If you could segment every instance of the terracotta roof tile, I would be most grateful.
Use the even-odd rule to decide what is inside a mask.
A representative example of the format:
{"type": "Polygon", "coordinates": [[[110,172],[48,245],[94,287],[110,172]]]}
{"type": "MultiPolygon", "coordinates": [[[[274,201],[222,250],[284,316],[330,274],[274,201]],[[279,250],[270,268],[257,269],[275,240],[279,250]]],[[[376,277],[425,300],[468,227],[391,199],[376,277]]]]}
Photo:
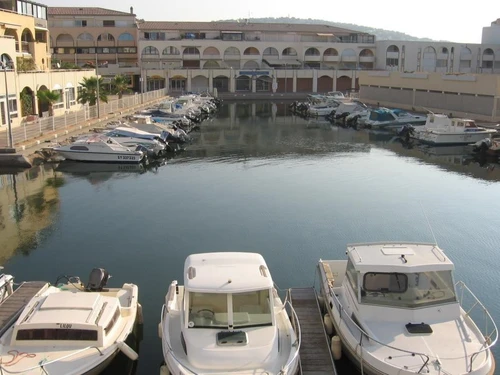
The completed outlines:
{"type": "Polygon", "coordinates": [[[265,23],[211,22],[180,22],[146,21],[142,22],[138,21],[138,28],[141,30],[153,30],[157,31],[166,30],[193,31],[259,31],[292,32],[315,33],[331,33],[339,35],[356,34],[368,34],[361,32],[340,28],[334,26],[313,24],[303,24],[265,23]]]}
{"type": "Polygon", "coordinates": [[[48,7],[48,16],[64,16],[68,15],[93,16],[135,16],[136,15],[129,12],[124,12],[108,9],[97,7],[48,7]]]}

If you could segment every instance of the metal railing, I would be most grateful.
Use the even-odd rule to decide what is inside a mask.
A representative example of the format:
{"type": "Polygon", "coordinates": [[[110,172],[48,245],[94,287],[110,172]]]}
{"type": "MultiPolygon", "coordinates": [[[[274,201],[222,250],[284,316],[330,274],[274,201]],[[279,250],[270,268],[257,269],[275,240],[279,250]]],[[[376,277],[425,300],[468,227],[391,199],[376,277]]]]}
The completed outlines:
{"type": "MultiPolygon", "coordinates": [[[[47,117],[38,117],[31,121],[24,121],[18,126],[12,128],[13,145],[14,145],[59,131],[69,130],[73,127],[78,125],[87,126],[86,122],[90,120],[97,120],[97,106],[85,106],[84,108],[76,111],[67,111],[64,115],[47,117]]],[[[121,99],[114,100],[107,103],[100,103],[99,108],[100,118],[103,119],[109,115],[117,114],[128,111],[141,105],[148,105],[156,103],[160,101],[167,95],[165,89],[158,90],[124,97],[121,99]]],[[[5,138],[2,136],[3,130],[3,126],[0,132],[0,146],[5,138]]]]}
{"type": "Polygon", "coordinates": [[[498,329],[492,317],[486,308],[466,285],[463,281],[458,281],[455,285],[455,289],[457,293],[457,297],[460,305],[465,314],[465,318],[470,320],[480,331],[485,340],[482,344],[482,348],[470,356],[470,367],[468,371],[472,373],[473,367],[473,363],[478,355],[488,350],[495,345],[498,340],[498,329]],[[475,320],[470,316],[474,315],[475,320]]]}

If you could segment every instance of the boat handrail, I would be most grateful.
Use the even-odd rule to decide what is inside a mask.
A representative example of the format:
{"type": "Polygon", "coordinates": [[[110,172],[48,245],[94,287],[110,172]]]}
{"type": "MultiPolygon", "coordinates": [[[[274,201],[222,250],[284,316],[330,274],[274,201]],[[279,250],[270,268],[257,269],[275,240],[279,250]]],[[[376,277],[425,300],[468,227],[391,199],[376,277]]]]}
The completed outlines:
{"type": "MultiPolygon", "coordinates": [[[[170,353],[173,359],[181,366],[189,371],[193,374],[197,375],[197,372],[193,370],[183,362],[182,362],[177,358],[173,349],[170,342],[168,335],[166,335],[167,337],[162,333],[162,342],[163,342],[167,345],[167,349],[170,353]]],[[[167,311],[167,307],[164,303],[161,311],[161,315],[160,324],[163,330],[164,324],[164,320],[165,312],[167,311]]]]}
{"type": "Polygon", "coordinates": [[[457,292],[458,301],[462,309],[465,313],[465,316],[472,320],[471,313],[475,310],[480,309],[480,312],[484,320],[484,332],[479,326],[479,324],[476,325],[485,339],[481,349],[473,353],[470,357],[470,367],[469,371],[472,371],[473,362],[479,354],[488,350],[496,344],[498,340],[498,330],[496,325],[488,310],[486,308],[462,280],[455,283],[455,289],[457,292]],[[467,292],[472,299],[470,307],[465,305],[464,297],[466,298],[465,292],[467,292]]]}
{"type": "Polygon", "coordinates": [[[323,288],[327,288],[324,290],[328,290],[330,295],[336,302],[340,320],[345,319],[346,315],[348,320],[348,321],[354,325],[361,335],[359,344],[362,348],[363,337],[365,337],[372,341],[390,349],[409,354],[413,356],[418,355],[422,357],[422,360],[426,359],[420,369],[415,373],[419,374],[423,372],[421,371],[426,367],[430,360],[429,354],[421,353],[407,350],[391,346],[376,339],[371,336],[352,319],[347,311],[343,307],[340,301],[337,296],[332,290],[327,281],[323,282],[323,283],[323,288]]]}
{"type": "Polygon", "coordinates": [[[45,362],[44,360],[40,361],[37,365],[32,367],[16,371],[10,371],[0,364],[0,374],[8,373],[9,374],[23,374],[32,370],[41,369],[48,374],[47,370],[44,367],[50,364],[58,362],[66,359],[90,349],[94,349],[98,351],[101,357],[103,353],[99,347],[95,346],[89,346],[82,349],[61,357],[45,362]]]}
{"type": "Polygon", "coordinates": [[[287,362],[282,368],[279,373],[279,374],[286,375],[288,370],[290,366],[296,359],[299,354],[302,340],[301,337],[301,329],[299,320],[295,310],[292,305],[288,299],[288,295],[290,294],[290,289],[287,290],[287,296],[286,294],[287,301],[283,305],[287,304],[290,308],[290,310],[292,314],[293,319],[295,320],[295,324],[293,324],[293,320],[291,320],[292,324],[292,326],[295,326],[297,331],[296,330],[297,340],[297,346],[296,350],[294,354],[287,362]]]}

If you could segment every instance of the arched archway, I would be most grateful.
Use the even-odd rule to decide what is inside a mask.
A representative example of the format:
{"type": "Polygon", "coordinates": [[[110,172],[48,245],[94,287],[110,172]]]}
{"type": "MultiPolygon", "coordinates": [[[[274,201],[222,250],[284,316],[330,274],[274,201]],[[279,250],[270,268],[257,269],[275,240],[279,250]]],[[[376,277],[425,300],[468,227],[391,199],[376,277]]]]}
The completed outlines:
{"type": "Polygon", "coordinates": [[[257,76],[256,81],[256,91],[259,92],[270,92],[272,88],[272,77],[271,77],[267,75],[263,75],[261,76],[257,76]]]}
{"type": "Polygon", "coordinates": [[[342,67],[345,69],[356,69],[357,67],[357,55],[355,51],[351,48],[345,48],[341,53],[341,58],[340,56],[342,67]]]}
{"type": "Polygon", "coordinates": [[[27,53],[31,53],[29,45],[29,43],[34,42],[33,35],[30,29],[26,28],[25,28],[22,33],[21,36],[21,51],[27,53]]]}
{"type": "Polygon", "coordinates": [[[163,49],[162,54],[164,56],[175,56],[180,55],[180,50],[173,46],[168,46],[163,49]]]}
{"type": "Polygon", "coordinates": [[[175,92],[181,92],[185,90],[186,88],[186,77],[182,75],[175,75],[169,79],[169,87],[170,91],[175,92]]]}
{"type": "Polygon", "coordinates": [[[14,67],[14,62],[9,54],[3,53],[2,53],[0,57],[1,64],[9,69],[13,69],[14,67]]]}
{"type": "Polygon", "coordinates": [[[263,56],[266,57],[275,57],[275,58],[279,57],[279,53],[277,49],[273,47],[267,47],[263,52],[263,56]]]}
{"type": "Polygon", "coordinates": [[[336,90],[345,93],[351,90],[352,84],[352,78],[347,76],[342,76],[337,78],[336,86],[336,90]]]}
{"type": "Polygon", "coordinates": [[[14,38],[16,47],[16,52],[19,52],[19,44],[18,35],[16,31],[17,30],[7,28],[5,31],[4,36],[10,36],[14,38]]]}
{"type": "Polygon", "coordinates": [[[209,86],[209,82],[208,78],[202,75],[197,75],[191,79],[191,91],[196,92],[201,92],[208,91],[209,86]]]}
{"type": "Polygon", "coordinates": [[[102,33],[97,37],[97,41],[109,42],[113,42],[115,41],[115,37],[112,34],[108,33],[102,33]]]}
{"type": "Polygon", "coordinates": [[[389,70],[398,70],[399,68],[399,56],[400,58],[399,48],[395,45],[389,45],[386,51],[386,69],[389,70]]]}
{"type": "Polygon", "coordinates": [[[133,35],[127,32],[120,34],[118,38],[118,41],[133,41],[134,39],[133,35]]]}
{"type": "Polygon", "coordinates": [[[311,56],[319,56],[321,55],[319,50],[318,49],[314,47],[310,47],[305,51],[305,55],[306,57],[311,56]]]}
{"type": "Polygon", "coordinates": [[[141,55],[144,56],[150,56],[154,57],[155,56],[159,56],[159,52],[157,48],[153,46],[146,46],[142,51],[141,55]]]}
{"type": "Polygon", "coordinates": [[[236,91],[251,91],[252,87],[251,82],[251,77],[245,75],[241,75],[236,78],[236,91]]]}
{"type": "MultiPolygon", "coordinates": [[[[47,102],[43,102],[39,100],[38,103],[38,113],[40,117],[45,116],[43,115],[47,116],[49,111],[49,106],[47,102]]],[[[48,88],[44,85],[43,85],[39,87],[37,91],[48,91],[48,88]]]]}
{"type": "Polygon", "coordinates": [[[243,66],[243,69],[259,69],[259,65],[257,61],[251,60],[247,61],[246,61],[243,66]]]}
{"type": "Polygon", "coordinates": [[[320,93],[326,93],[333,90],[333,78],[329,76],[324,75],[319,77],[318,76],[317,85],[317,91],[320,93]]]}
{"type": "Polygon", "coordinates": [[[292,47],[288,47],[284,49],[282,53],[282,56],[297,56],[297,51],[292,47]]]}
{"type": "Polygon", "coordinates": [[[244,50],[243,55],[249,55],[256,56],[260,55],[260,53],[258,49],[254,47],[249,47],[244,50]]]}
{"type": "Polygon", "coordinates": [[[483,52],[482,56],[482,60],[481,67],[484,73],[485,72],[492,70],[494,67],[495,54],[493,50],[490,48],[486,48],[483,52]]]}
{"type": "Polygon", "coordinates": [[[424,49],[422,56],[422,70],[426,72],[434,72],[436,69],[436,65],[437,55],[435,49],[431,46],[429,46],[424,49]]]}
{"type": "Polygon", "coordinates": [[[77,36],[77,41],[88,42],[93,42],[94,40],[93,36],[89,33],[82,33],[77,36]]]}
{"type": "Polygon", "coordinates": [[[466,47],[462,47],[460,51],[459,71],[462,72],[470,72],[471,69],[472,53],[470,49],[466,47]]]}
{"type": "Polygon", "coordinates": [[[337,50],[334,48],[328,48],[324,51],[323,55],[324,57],[329,56],[337,56],[339,55],[337,50]]]}
{"type": "Polygon", "coordinates": [[[240,51],[238,48],[234,47],[228,47],[224,52],[224,60],[239,60],[241,57],[240,51]]]}
{"type": "Polygon", "coordinates": [[[33,114],[36,112],[35,101],[35,95],[33,91],[29,86],[25,86],[21,91],[20,93],[21,113],[21,117],[25,117],[33,114]]]}
{"type": "Polygon", "coordinates": [[[204,69],[219,69],[220,67],[219,63],[217,61],[211,60],[209,60],[205,62],[203,66],[204,69]]]}
{"type": "Polygon", "coordinates": [[[361,69],[373,69],[374,67],[374,62],[375,60],[373,50],[365,48],[367,49],[362,49],[359,54],[359,65],[361,69]]]}
{"type": "Polygon", "coordinates": [[[73,44],[74,42],[74,41],[73,37],[69,34],[59,34],[56,39],[56,45],[58,45],[61,43],[68,43],[73,44]]]}
{"type": "Polygon", "coordinates": [[[219,75],[221,76],[216,76],[213,80],[213,87],[219,91],[217,92],[228,92],[229,90],[229,78],[226,76],[219,75]]]}
{"type": "Polygon", "coordinates": [[[220,51],[215,47],[213,47],[212,46],[204,49],[203,54],[204,57],[212,57],[212,58],[221,56],[220,55],[220,51]]]}

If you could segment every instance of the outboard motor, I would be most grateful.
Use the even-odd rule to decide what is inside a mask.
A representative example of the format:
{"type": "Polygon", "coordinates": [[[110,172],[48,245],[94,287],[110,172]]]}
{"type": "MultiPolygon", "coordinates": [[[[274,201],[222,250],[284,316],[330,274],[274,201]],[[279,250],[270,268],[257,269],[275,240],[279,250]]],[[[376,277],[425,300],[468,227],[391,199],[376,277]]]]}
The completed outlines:
{"type": "Polygon", "coordinates": [[[95,268],[90,272],[89,280],[85,289],[86,291],[95,292],[101,292],[106,285],[109,278],[110,277],[108,271],[102,268],[95,268]]]}

